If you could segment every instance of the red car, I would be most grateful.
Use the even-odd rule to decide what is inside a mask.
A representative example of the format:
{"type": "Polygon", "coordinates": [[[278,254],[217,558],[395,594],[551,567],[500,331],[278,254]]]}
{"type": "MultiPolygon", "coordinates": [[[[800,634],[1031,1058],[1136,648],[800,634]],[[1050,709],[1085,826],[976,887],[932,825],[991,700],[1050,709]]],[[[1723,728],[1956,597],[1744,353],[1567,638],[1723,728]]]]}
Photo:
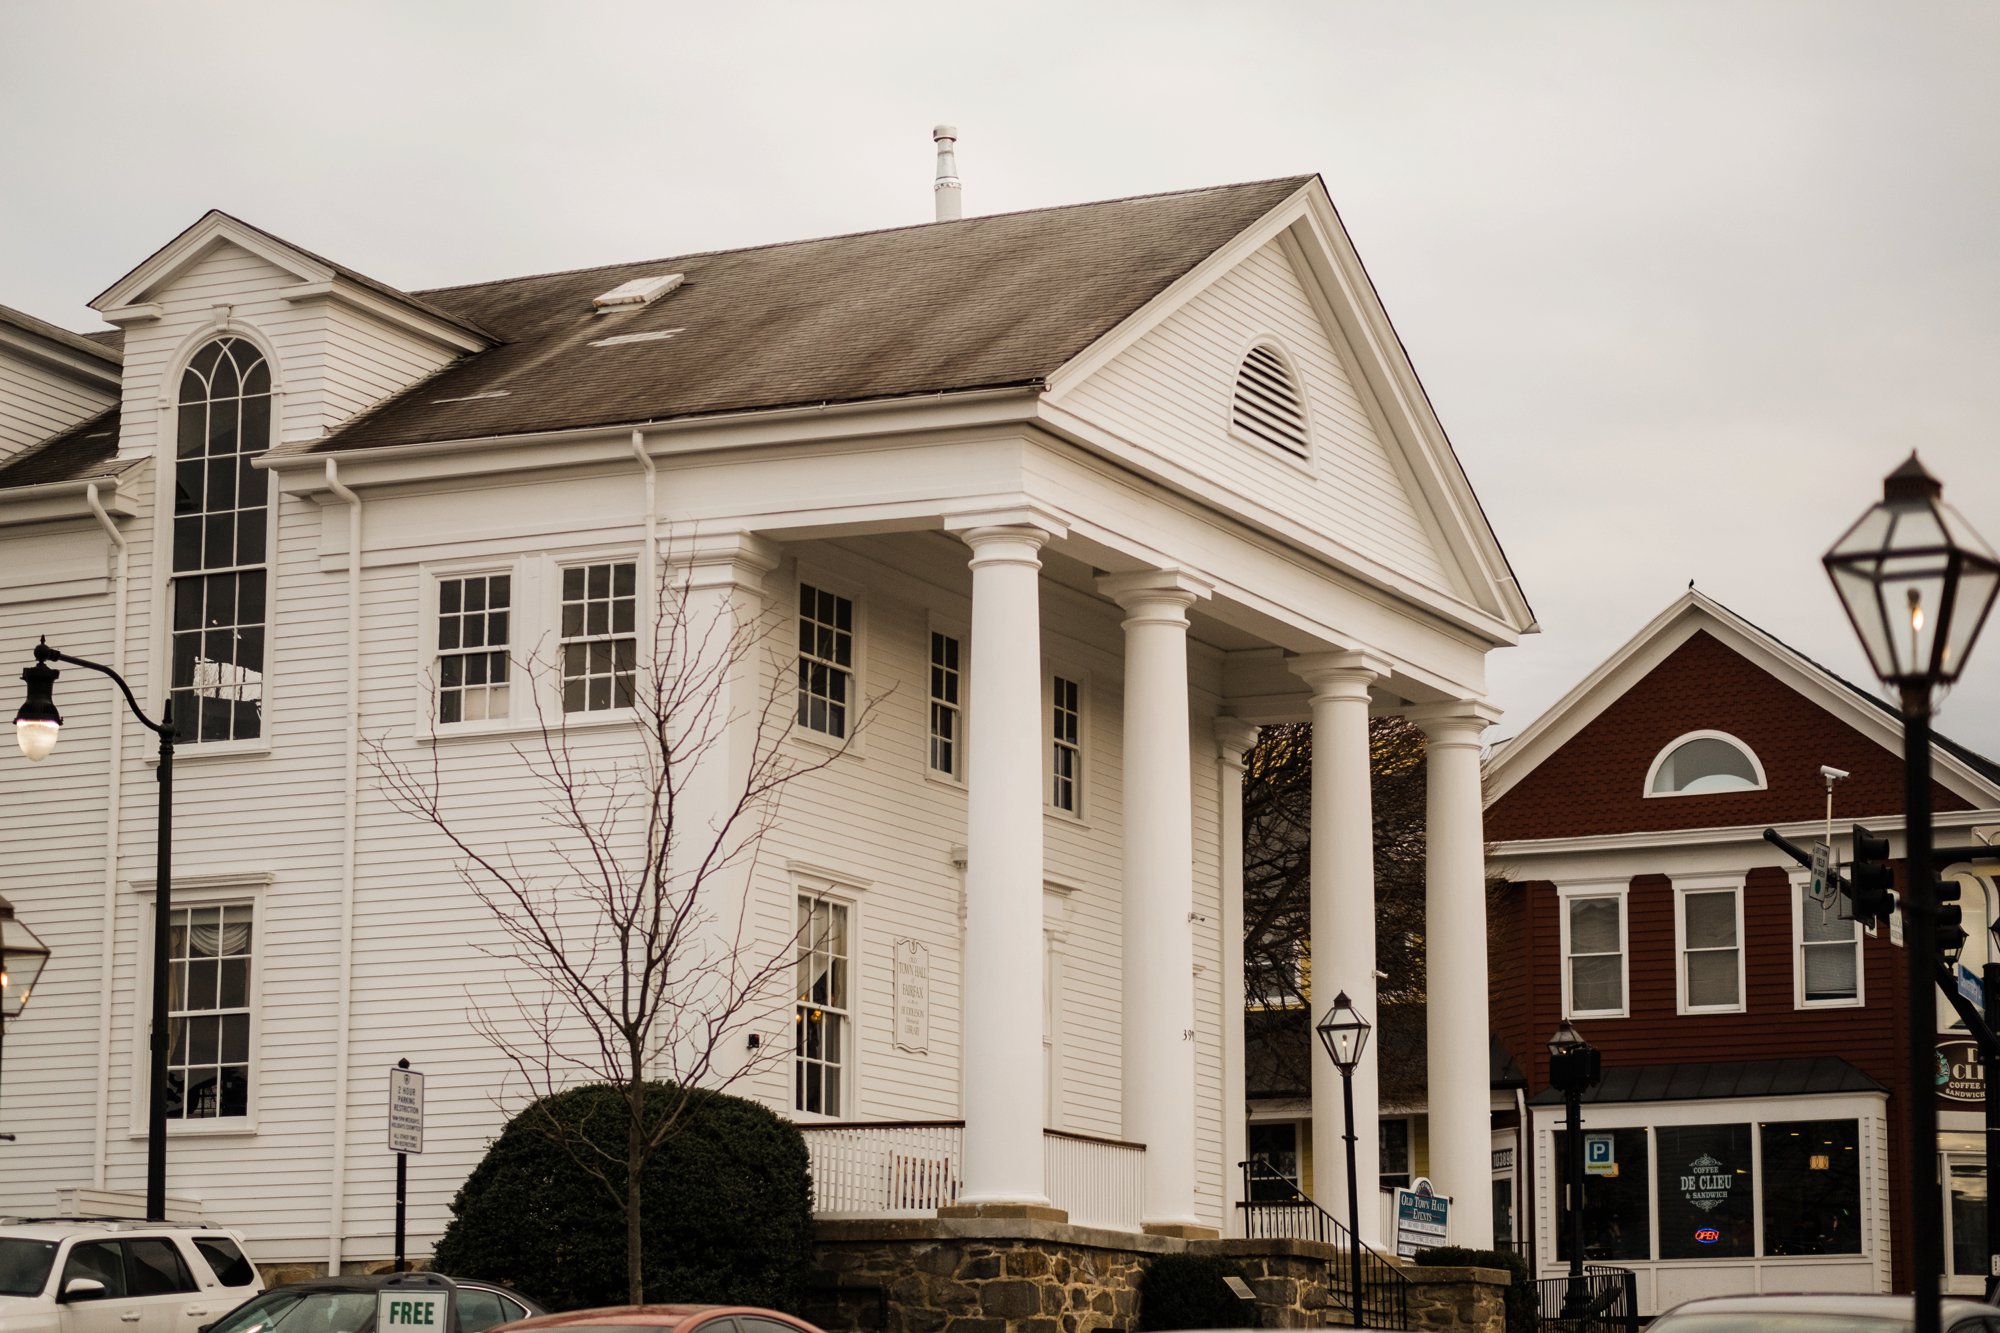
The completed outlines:
{"type": "Polygon", "coordinates": [[[537,1316],[502,1325],[489,1333],[823,1333],[816,1326],[777,1311],[750,1307],[682,1304],[616,1306],[537,1316]]]}

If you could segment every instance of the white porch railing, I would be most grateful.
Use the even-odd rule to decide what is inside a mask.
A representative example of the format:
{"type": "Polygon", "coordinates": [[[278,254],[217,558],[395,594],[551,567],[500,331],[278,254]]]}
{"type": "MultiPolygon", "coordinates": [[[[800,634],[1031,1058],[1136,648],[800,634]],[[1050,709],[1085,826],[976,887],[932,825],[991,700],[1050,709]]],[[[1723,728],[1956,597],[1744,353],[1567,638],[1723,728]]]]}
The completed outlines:
{"type": "MultiPolygon", "coordinates": [[[[815,1193],[814,1214],[824,1217],[927,1217],[956,1200],[962,1179],[962,1121],[820,1123],[800,1126],[808,1148],[815,1193]]],[[[1044,1136],[1044,1181],[1051,1203],[1067,1212],[1073,1225],[1139,1231],[1143,1214],[1143,1145],[1048,1130],[1044,1136]]]]}

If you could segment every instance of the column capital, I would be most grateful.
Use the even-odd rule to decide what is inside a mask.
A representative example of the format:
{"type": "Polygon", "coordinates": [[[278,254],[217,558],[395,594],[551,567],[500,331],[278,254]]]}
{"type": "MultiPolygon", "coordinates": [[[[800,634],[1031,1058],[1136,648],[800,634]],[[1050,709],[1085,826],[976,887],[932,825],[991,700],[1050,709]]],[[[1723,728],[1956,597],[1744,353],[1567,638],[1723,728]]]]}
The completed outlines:
{"type": "Polygon", "coordinates": [[[1415,706],[1404,710],[1404,718],[1422,728],[1431,746],[1454,745],[1479,746],[1481,733],[1502,717],[1502,710],[1481,700],[1456,700],[1415,706]]]}
{"type": "Polygon", "coordinates": [[[1144,607],[1164,605],[1184,609],[1212,594],[1214,586],[1211,581],[1178,567],[1163,568],[1105,575],[1096,579],[1098,590],[1130,614],[1144,607]]]}
{"type": "Polygon", "coordinates": [[[1214,721],[1214,734],[1221,753],[1222,762],[1236,768],[1242,768],[1246,751],[1256,743],[1261,729],[1255,724],[1235,717],[1219,716],[1214,721]]]}
{"type": "Polygon", "coordinates": [[[1393,667],[1388,658],[1362,651],[1337,651],[1297,656],[1289,662],[1290,670],[1312,688],[1314,701],[1333,698],[1366,699],[1371,685],[1387,676],[1393,667]]]}
{"type": "Polygon", "coordinates": [[[1036,547],[1067,536],[1069,523],[1054,511],[1038,504],[1023,502],[1015,505],[945,515],[942,525],[945,531],[959,536],[976,549],[982,540],[1033,540],[1036,547]]]}
{"type": "Polygon", "coordinates": [[[764,577],[777,567],[781,553],[778,544],[749,530],[697,532],[681,543],[670,545],[662,560],[671,568],[684,570],[683,585],[690,590],[738,586],[762,595],[764,577]]]}

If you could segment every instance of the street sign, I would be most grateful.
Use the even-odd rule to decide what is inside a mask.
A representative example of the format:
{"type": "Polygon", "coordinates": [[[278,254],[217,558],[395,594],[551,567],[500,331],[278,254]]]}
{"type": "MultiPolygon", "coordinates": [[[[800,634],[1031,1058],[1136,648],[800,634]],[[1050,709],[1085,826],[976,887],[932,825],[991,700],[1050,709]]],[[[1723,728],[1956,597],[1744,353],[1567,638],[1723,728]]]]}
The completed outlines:
{"type": "MultiPolygon", "coordinates": [[[[423,1148],[424,1076],[419,1072],[401,1067],[391,1067],[390,1072],[388,1118],[388,1147],[391,1152],[422,1154],[423,1148]]],[[[386,1324],[381,1326],[380,1333],[388,1333],[386,1324]]]]}
{"type": "Polygon", "coordinates": [[[1584,1138],[1585,1174],[1614,1177],[1619,1174],[1615,1153],[1615,1136],[1609,1133],[1585,1133],[1584,1138]]]}
{"type": "Polygon", "coordinates": [[[390,1285],[379,1289],[376,1327],[377,1333],[447,1333],[450,1294],[448,1290],[415,1288],[390,1285]]]}
{"type": "Polygon", "coordinates": [[[1436,1194],[1430,1181],[1419,1176],[1410,1188],[1397,1188],[1394,1192],[1395,1222],[1395,1241],[1398,1257],[1411,1258],[1421,1250],[1445,1245],[1451,1197],[1436,1194]]]}
{"type": "Polygon", "coordinates": [[[1823,841],[1813,843],[1811,849],[1811,862],[1809,894],[1814,902],[1824,905],[1832,901],[1837,895],[1837,888],[1830,870],[1831,858],[1829,845],[1823,841]]]}

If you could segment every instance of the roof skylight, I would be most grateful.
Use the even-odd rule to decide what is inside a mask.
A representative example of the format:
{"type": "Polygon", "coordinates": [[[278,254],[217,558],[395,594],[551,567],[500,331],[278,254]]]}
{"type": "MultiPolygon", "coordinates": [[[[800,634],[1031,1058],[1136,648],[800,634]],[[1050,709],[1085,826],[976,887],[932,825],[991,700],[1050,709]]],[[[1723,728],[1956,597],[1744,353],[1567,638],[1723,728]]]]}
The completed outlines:
{"type": "Polygon", "coordinates": [[[600,312],[642,307],[677,288],[684,281],[684,274],[674,273],[632,279],[595,298],[592,303],[594,308],[600,312]]]}

